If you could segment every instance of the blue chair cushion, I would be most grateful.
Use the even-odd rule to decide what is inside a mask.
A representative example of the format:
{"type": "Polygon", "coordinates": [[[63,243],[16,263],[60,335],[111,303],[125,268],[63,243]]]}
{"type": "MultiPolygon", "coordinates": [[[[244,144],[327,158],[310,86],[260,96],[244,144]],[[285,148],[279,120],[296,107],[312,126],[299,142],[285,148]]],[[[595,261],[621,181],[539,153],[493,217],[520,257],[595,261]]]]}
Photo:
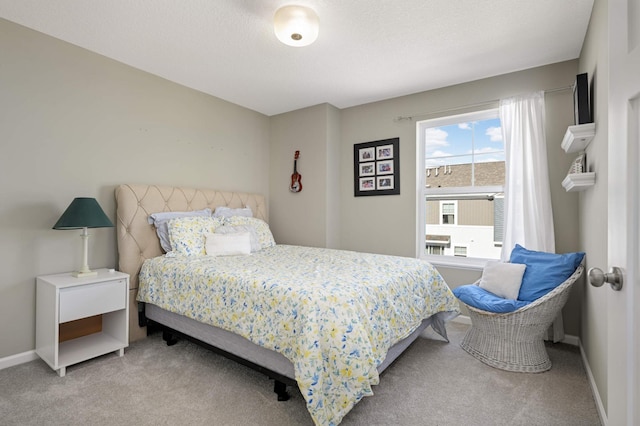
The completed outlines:
{"type": "Polygon", "coordinates": [[[454,295],[467,305],[486,311],[497,313],[505,313],[512,312],[520,308],[529,304],[530,302],[502,298],[476,285],[472,284],[459,286],[453,290],[454,295]]]}
{"type": "Polygon", "coordinates": [[[525,264],[526,266],[518,296],[518,300],[531,302],[543,296],[561,284],[573,274],[580,264],[585,254],[583,252],[559,254],[536,251],[525,249],[517,243],[511,254],[510,263],[516,263],[525,264]]]}

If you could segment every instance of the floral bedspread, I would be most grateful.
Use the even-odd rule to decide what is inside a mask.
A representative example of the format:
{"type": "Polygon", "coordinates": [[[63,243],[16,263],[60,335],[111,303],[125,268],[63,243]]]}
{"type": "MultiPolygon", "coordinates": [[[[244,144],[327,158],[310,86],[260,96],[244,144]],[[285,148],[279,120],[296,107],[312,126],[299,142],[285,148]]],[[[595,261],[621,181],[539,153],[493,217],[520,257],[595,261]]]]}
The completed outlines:
{"type": "Polygon", "coordinates": [[[314,422],[319,425],[337,425],[361,398],[373,394],[371,386],[379,383],[377,367],[384,359],[390,346],[408,335],[418,327],[423,319],[439,312],[458,312],[457,301],[439,273],[427,262],[409,258],[297,246],[277,245],[246,256],[213,257],[209,256],[174,257],[162,256],[145,261],[140,272],[138,300],[154,304],[164,309],[237,333],[259,345],[283,354],[293,363],[297,382],[314,422]]]}

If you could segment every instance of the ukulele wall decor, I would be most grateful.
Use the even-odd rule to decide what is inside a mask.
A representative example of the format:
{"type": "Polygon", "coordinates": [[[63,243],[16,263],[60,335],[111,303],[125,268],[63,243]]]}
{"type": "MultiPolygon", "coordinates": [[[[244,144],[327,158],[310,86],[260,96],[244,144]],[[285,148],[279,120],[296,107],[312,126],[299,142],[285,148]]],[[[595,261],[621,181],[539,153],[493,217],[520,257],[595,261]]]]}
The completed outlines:
{"type": "Polygon", "coordinates": [[[295,151],[294,162],[294,166],[293,173],[291,176],[290,191],[296,193],[302,191],[301,175],[297,171],[297,161],[299,157],[299,151],[295,151]]]}

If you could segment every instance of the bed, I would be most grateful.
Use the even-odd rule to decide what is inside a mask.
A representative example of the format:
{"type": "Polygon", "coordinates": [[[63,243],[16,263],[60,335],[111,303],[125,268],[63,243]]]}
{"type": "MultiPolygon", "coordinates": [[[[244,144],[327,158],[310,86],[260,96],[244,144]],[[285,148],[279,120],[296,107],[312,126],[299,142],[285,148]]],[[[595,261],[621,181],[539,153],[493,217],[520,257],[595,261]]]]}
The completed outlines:
{"type": "Polygon", "coordinates": [[[270,243],[265,198],[258,194],[147,185],[121,185],[116,190],[119,269],[130,274],[133,297],[141,302],[139,312],[148,320],[222,351],[226,355],[264,372],[277,381],[275,387],[280,399],[285,399],[283,385],[295,383],[306,401],[310,415],[317,425],[337,424],[362,397],[372,395],[371,386],[378,384],[380,374],[429,326],[446,339],[445,322],[459,314],[457,301],[442,278],[429,263],[408,258],[270,243]],[[214,209],[221,206],[238,209],[248,206],[253,213],[253,221],[265,224],[267,231],[260,228],[261,249],[242,256],[187,256],[163,253],[154,227],[148,223],[148,216],[157,212],[214,209]]]}

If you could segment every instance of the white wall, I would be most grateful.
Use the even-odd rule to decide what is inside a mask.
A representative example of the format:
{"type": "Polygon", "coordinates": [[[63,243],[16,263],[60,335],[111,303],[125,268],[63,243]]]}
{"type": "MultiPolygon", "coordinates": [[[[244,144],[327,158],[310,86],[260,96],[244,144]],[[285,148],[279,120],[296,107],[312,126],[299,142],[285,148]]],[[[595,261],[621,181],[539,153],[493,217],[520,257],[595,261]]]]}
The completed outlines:
{"type": "MultiPolygon", "coordinates": [[[[249,191],[268,195],[269,121],[266,116],[153,76],[4,20],[0,19],[0,148],[0,358],[35,349],[35,276],[73,270],[81,264],[81,231],[57,231],[50,229],[75,196],[95,197],[115,224],[114,188],[120,183],[150,183],[249,191]]],[[[89,255],[90,267],[116,267],[116,246],[115,229],[96,229],[91,232],[89,255]]]]}

